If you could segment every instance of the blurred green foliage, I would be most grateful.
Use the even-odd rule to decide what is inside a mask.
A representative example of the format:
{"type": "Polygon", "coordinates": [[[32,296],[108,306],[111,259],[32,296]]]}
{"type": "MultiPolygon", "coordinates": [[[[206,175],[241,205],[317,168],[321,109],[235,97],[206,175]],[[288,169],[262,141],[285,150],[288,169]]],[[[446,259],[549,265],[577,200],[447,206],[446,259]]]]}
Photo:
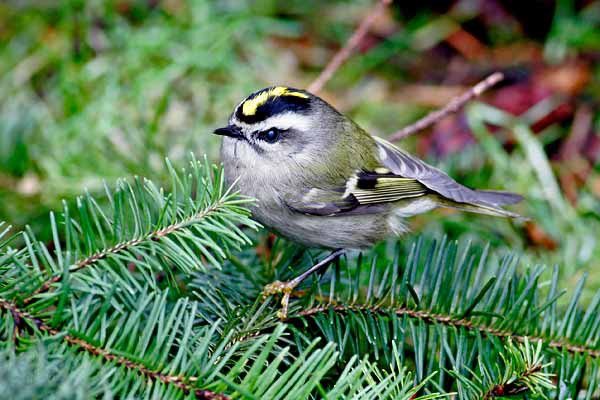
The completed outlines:
{"type": "Polygon", "coordinates": [[[103,180],[111,181],[120,176],[138,174],[164,178],[163,157],[180,160],[191,152],[216,156],[217,143],[209,134],[214,127],[226,119],[233,105],[248,92],[261,85],[261,76],[267,70],[270,77],[284,79],[285,68],[264,42],[267,35],[292,33],[295,25],[254,14],[249,6],[202,1],[186,3],[173,2],[171,7],[152,7],[145,3],[65,1],[58,5],[22,5],[18,2],[0,5],[1,46],[0,51],[0,115],[0,197],[0,218],[19,224],[27,223],[46,208],[54,208],[62,198],[71,198],[86,188],[93,192],[101,189],[103,180]]]}

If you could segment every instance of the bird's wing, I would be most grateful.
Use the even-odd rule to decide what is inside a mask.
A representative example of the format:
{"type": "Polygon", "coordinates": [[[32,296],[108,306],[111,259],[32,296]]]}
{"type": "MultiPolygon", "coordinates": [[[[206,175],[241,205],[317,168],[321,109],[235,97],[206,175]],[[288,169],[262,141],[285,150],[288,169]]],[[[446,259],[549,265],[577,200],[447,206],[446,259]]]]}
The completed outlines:
{"type": "Polygon", "coordinates": [[[306,214],[328,216],[336,215],[367,214],[380,212],[388,203],[411,198],[423,196],[430,192],[425,186],[414,179],[402,177],[394,174],[383,166],[370,171],[357,171],[342,184],[332,189],[312,188],[298,197],[286,199],[286,204],[292,209],[306,214]]]}
{"type": "Polygon", "coordinates": [[[496,191],[474,190],[464,186],[458,183],[440,170],[427,164],[419,159],[406,153],[396,146],[383,139],[375,137],[379,150],[380,162],[393,173],[406,178],[411,178],[416,180],[430,190],[453,202],[496,207],[517,203],[522,200],[522,196],[513,193],[496,191]]]}
{"type": "Polygon", "coordinates": [[[376,138],[381,166],[369,171],[365,170],[357,171],[336,187],[326,189],[320,188],[311,188],[303,193],[296,193],[296,197],[285,199],[287,206],[294,210],[305,214],[326,216],[377,213],[389,203],[429,195],[440,205],[462,209],[468,211],[513,217],[517,215],[500,208],[501,206],[518,202],[523,198],[513,193],[503,192],[473,190],[458,183],[443,172],[408,154],[392,144],[380,138],[376,138]]]}

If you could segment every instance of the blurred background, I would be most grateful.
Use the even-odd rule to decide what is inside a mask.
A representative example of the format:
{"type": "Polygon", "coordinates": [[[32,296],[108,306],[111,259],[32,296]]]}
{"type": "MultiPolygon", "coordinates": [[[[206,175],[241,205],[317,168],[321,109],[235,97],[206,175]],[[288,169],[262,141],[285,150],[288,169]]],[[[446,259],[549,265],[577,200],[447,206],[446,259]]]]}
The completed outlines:
{"type": "MultiPolygon", "coordinates": [[[[217,160],[219,140],[209,132],[224,123],[237,103],[251,92],[274,83],[307,88],[374,6],[375,1],[261,0],[252,1],[116,0],[6,0],[0,3],[0,218],[20,229],[27,224],[44,239],[50,236],[47,213],[87,190],[100,194],[119,177],[141,175],[157,181],[166,178],[163,159],[168,156],[175,165],[184,165],[190,151],[217,160]]],[[[400,142],[401,146],[443,169],[464,184],[480,188],[501,189],[522,193],[527,200],[514,209],[533,219],[526,223],[441,211],[414,218],[412,228],[422,235],[473,241],[520,253],[528,265],[559,265],[567,286],[588,272],[590,292],[600,287],[600,102],[600,0],[454,0],[394,1],[362,40],[357,51],[319,94],[372,133],[385,137],[442,105],[494,71],[502,71],[507,79],[456,115],[400,142]]]]}

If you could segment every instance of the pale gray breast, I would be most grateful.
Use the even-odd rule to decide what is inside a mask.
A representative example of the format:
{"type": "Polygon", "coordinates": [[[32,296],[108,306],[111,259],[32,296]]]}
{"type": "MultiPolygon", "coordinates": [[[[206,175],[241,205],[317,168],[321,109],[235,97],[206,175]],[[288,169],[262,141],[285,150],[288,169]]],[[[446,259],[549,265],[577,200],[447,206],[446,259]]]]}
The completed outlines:
{"type": "Polygon", "coordinates": [[[375,243],[384,239],[391,234],[391,227],[385,214],[378,214],[347,216],[313,216],[278,210],[272,210],[266,216],[258,205],[257,216],[267,226],[282,235],[294,241],[310,247],[324,247],[333,249],[342,248],[354,248],[359,249],[371,247],[375,243]]]}

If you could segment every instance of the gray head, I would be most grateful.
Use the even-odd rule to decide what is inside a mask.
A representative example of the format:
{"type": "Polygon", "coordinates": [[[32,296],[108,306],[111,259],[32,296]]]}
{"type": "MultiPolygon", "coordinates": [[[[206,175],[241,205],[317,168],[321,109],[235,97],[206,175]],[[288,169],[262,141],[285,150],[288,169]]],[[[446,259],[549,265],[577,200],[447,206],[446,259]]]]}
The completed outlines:
{"type": "Polygon", "coordinates": [[[344,117],[327,103],[306,91],[282,86],[276,86],[263,89],[250,95],[237,106],[231,116],[227,127],[217,129],[214,133],[225,137],[223,141],[223,155],[236,158],[237,162],[249,167],[256,165],[263,167],[267,165],[277,166],[284,162],[288,164],[294,161],[301,164],[326,156],[324,149],[328,149],[338,133],[339,123],[343,123],[344,117]]]}

